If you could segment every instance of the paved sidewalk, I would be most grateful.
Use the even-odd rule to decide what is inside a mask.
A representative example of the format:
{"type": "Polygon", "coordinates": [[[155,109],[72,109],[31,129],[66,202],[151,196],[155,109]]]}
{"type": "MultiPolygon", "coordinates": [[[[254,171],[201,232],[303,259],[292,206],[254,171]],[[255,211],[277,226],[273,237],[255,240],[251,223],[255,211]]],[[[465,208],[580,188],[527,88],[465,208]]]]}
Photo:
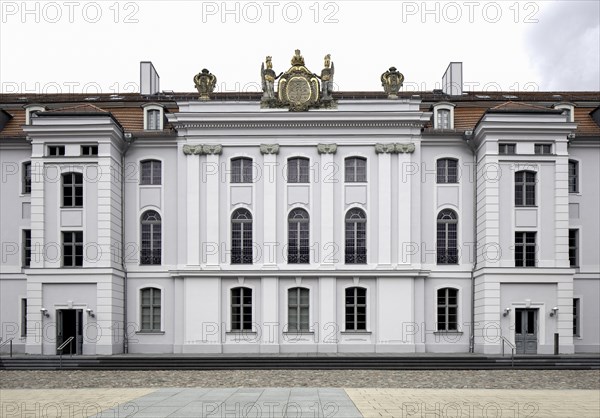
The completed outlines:
{"type": "Polygon", "coordinates": [[[213,388],[113,389],[98,388],[94,389],[36,389],[22,390],[4,389],[0,391],[1,417],[127,417],[268,417],[334,417],[338,418],[375,417],[558,417],[596,418],[600,416],[600,393],[596,390],[514,390],[484,389],[345,389],[323,388],[213,388]]]}

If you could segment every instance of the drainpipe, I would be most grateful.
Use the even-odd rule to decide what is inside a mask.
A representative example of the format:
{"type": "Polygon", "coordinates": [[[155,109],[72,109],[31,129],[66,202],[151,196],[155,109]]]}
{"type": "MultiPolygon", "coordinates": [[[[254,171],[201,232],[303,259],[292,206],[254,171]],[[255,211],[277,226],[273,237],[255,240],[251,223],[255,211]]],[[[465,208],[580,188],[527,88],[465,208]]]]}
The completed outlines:
{"type": "Polygon", "coordinates": [[[477,246],[478,242],[477,235],[477,174],[478,168],[476,150],[472,142],[472,134],[467,138],[467,142],[473,154],[473,235],[474,239],[473,252],[473,263],[471,271],[471,299],[470,322],[469,353],[474,353],[474,349],[475,345],[474,341],[475,333],[474,329],[475,319],[474,309],[475,297],[475,292],[474,273],[477,267],[477,246]]]}
{"type": "Polygon", "coordinates": [[[134,140],[130,133],[125,135],[125,146],[121,158],[121,263],[124,276],[124,300],[123,304],[124,308],[123,315],[123,353],[128,355],[128,349],[127,318],[127,300],[128,294],[127,290],[128,286],[127,281],[127,269],[125,261],[125,222],[126,218],[125,213],[125,157],[128,150],[134,140]]]}

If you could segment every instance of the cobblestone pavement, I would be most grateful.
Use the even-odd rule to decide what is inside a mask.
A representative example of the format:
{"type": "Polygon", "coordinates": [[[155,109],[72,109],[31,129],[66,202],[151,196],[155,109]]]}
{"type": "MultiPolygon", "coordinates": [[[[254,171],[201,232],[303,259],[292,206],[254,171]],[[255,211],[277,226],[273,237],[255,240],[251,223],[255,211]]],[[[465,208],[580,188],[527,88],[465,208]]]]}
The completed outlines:
{"type": "Polygon", "coordinates": [[[63,389],[86,388],[138,388],[243,387],[252,388],[275,387],[322,387],[345,388],[404,388],[495,389],[566,390],[577,389],[600,390],[600,370],[588,371],[554,370],[521,370],[439,371],[327,370],[259,370],[227,371],[182,371],[0,371],[0,389],[63,389]]]}

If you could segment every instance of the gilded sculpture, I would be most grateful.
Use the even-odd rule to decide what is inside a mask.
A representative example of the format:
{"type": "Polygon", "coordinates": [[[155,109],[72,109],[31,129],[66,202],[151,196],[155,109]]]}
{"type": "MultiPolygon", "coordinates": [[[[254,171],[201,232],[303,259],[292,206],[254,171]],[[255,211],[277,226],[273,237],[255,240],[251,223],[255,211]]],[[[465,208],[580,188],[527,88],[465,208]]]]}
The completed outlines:
{"type": "Polygon", "coordinates": [[[216,85],[217,78],[205,68],[199,73],[194,77],[195,86],[200,94],[200,100],[210,100],[210,94],[213,93],[214,89],[216,85]]]}
{"type": "Polygon", "coordinates": [[[394,99],[398,97],[397,94],[401,86],[403,85],[404,77],[395,67],[391,67],[381,75],[381,80],[383,88],[389,99],[394,99]]]}

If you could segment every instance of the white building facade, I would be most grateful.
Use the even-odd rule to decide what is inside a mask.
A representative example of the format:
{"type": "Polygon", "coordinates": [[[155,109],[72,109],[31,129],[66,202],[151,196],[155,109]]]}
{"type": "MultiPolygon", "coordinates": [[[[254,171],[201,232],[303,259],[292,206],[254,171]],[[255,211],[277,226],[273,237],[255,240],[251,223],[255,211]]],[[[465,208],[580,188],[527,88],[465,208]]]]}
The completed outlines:
{"type": "Polygon", "coordinates": [[[572,93],[567,101],[546,93],[483,96],[426,92],[420,94],[334,93],[335,106],[299,111],[261,106],[260,94],[212,93],[207,101],[195,95],[151,92],[87,99],[82,96],[2,97],[0,143],[3,177],[1,193],[2,259],[0,294],[3,341],[12,338],[16,352],[53,355],[64,341],[73,336],[73,351],[82,354],[151,353],[371,353],[460,352],[500,353],[504,344],[515,344],[519,353],[552,354],[557,333],[560,353],[599,352],[600,236],[598,180],[600,176],[600,111],[596,93],[572,93]]]}

